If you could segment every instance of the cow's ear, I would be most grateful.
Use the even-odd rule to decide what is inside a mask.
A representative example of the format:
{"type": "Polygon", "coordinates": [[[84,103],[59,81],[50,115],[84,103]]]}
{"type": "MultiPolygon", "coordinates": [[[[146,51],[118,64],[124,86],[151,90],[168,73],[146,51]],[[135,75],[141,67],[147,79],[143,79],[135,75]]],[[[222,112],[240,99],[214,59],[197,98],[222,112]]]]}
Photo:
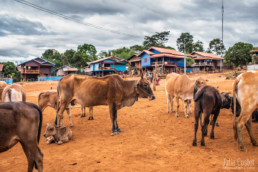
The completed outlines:
{"type": "Polygon", "coordinates": [[[228,95],[232,92],[227,92],[226,95],[228,95]]]}
{"type": "Polygon", "coordinates": [[[142,68],[140,71],[141,79],[143,79],[143,73],[142,68]]]}

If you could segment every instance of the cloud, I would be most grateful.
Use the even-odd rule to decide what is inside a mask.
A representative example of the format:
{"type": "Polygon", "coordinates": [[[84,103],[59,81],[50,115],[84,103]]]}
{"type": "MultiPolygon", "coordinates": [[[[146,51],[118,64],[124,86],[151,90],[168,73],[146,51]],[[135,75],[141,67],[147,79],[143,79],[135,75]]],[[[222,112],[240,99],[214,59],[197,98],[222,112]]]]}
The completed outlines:
{"type": "MultiPolygon", "coordinates": [[[[85,43],[92,44],[97,48],[98,52],[105,49],[105,51],[125,46],[128,47],[137,44],[142,44],[144,36],[150,36],[158,32],[167,31],[169,30],[171,34],[167,45],[176,48],[176,41],[182,32],[188,32],[194,36],[194,41],[201,40],[204,44],[206,50],[210,41],[215,38],[221,38],[221,1],[213,0],[186,0],[182,1],[178,0],[140,0],[89,0],[85,1],[79,0],[55,0],[49,1],[39,0],[27,1],[69,17],[76,21],[67,20],[24,5],[14,1],[2,0],[0,4],[2,8],[0,12],[0,57],[26,59],[26,57],[39,57],[47,49],[55,49],[62,53],[68,49],[72,49],[76,50],[77,46],[85,43]]],[[[257,45],[258,36],[257,35],[258,27],[257,22],[258,14],[255,9],[258,9],[258,1],[254,0],[246,0],[240,1],[228,0],[224,2],[224,43],[227,48],[240,41],[257,45]]]]}

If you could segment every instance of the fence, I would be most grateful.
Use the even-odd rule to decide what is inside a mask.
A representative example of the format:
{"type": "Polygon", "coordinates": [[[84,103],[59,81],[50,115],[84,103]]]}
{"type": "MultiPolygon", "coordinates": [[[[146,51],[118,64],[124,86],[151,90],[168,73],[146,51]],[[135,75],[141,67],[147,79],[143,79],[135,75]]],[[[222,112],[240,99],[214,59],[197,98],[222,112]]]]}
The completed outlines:
{"type": "Polygon", "coordinates": [[[13,84],[13,79],[9,78],[0,78],[0,81],[4,81],[8,84],[13,84]]]}
{"type": "Polygon", "coordinates": [[[38,81],[58,81],[63,77],[61,76],[48,76],[44,77],[38,77],[38,81]]]}

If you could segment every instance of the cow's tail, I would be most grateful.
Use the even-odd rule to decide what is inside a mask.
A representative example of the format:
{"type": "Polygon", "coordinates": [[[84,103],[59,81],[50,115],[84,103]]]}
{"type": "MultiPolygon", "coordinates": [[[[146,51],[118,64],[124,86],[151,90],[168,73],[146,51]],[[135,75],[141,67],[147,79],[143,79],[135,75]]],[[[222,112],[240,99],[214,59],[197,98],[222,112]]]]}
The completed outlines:
{"type": "Polygon", "coordinates": [[[238,78],[234,81],[233,86],[233,97],[234,111],[234,122],[236,119],[236,105],[237,103],[236,98],[237,88],[238,90],[237,86],[239,82],[239,79],[238,78]]]}
{"type": "Polygon", "coordinates": [[[204,87],[199,90],[198,91],[198,92],[194,94],[194,101],[197,101],[203,94],[206,89],[206,87],[204,87]]]}

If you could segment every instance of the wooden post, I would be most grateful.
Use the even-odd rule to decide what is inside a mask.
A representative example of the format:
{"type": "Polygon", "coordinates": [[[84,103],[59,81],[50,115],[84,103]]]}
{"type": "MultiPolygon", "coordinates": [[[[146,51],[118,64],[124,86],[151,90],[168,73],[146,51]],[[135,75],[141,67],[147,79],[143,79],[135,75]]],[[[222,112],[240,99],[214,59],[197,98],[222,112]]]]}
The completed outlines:
{"type": "Polygon", "coordinates": [[[155,70],[153,74],[153,90],[156,91],[156,76],[157,72],[158,62],[155,62],[155,70]]]}

